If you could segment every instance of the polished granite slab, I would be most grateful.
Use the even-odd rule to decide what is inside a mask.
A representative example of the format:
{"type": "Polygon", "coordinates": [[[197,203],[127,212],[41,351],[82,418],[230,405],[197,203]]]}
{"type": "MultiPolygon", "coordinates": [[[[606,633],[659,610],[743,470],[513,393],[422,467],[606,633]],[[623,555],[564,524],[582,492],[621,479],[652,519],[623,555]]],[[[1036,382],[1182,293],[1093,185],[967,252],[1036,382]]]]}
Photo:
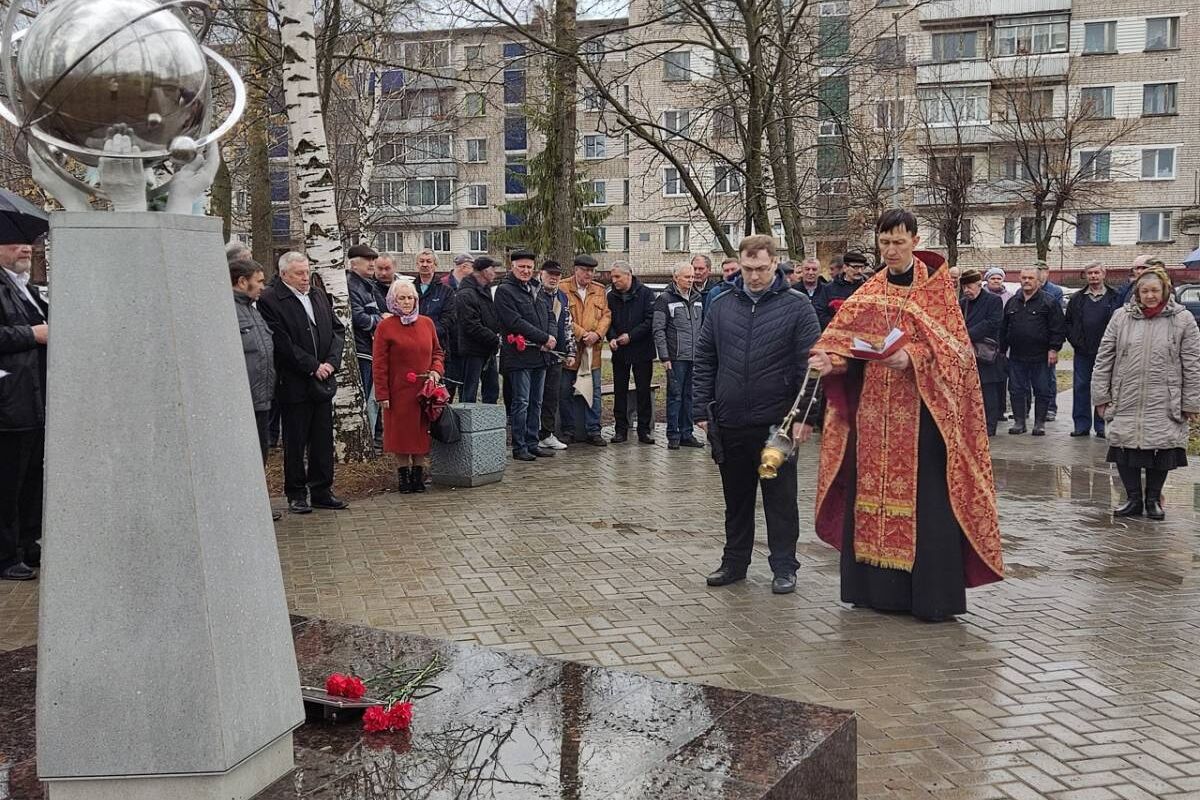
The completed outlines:
{"type": "MultiPolygon", "coordinates": [[[[499,800],[700,800],[705,797],[726,800],[851,800],[856,797],[856,739],[853,713],[695,684],[669,682],[635,674],[320,620],[293,618],[293,635],[303,683],[318,686],[334,671],[370,676],[392,666],[424,666],[435,654],[446,668],[434,681],[441,691],[417,702],[411,731],[398,735],[364,735],[359,724],[305,724],[295,735],[297,769],[259,795],[260,800],[354,800],[379,797],[436,800],[465,797],[499,800]]],[[[0,763],[10,762],[9,790],[12,800],[42,798],[34,761],[34,718],[35,648],[0,653],[0,763]]],[[[3,769],[0,765],[0,799],[4,797],[3,769]]]]}

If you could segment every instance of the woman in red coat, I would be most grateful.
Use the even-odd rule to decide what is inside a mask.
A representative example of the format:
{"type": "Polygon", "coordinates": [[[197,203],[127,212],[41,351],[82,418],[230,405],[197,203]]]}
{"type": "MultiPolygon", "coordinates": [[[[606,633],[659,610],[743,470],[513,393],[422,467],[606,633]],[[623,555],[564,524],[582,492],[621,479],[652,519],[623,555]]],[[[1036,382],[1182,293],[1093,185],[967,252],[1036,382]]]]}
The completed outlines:
{"type": "Polygon", "coordinates": [[[396,455],[399,492],[424,492],[424,470],[431,447],[428,424],[417,397],[427,379],[438,383],[443,372],[443,355],[432,320],[418,314],[418,296],[412,280],[397,278],[388,292],[385,304],[393,316],[384,319],[376,328],[373,346],[373,376],[377,400],[383,413],[385,451],[396,455]]]}

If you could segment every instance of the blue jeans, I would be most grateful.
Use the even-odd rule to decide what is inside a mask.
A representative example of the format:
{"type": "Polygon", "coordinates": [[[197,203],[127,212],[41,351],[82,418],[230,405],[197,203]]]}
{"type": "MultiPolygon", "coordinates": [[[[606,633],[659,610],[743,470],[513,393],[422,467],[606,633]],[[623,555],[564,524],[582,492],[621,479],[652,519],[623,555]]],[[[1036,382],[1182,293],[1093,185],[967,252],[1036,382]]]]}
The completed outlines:
{"type": "Polygon", "coordinates": [[[1008,367],[1010,395],[1015,419],[1019,421],[1025,418],[1029,410],[1029,400],[1031,392],[1035,401],[1035,406],[1047,409],[1055,394],[1055,388],[1045,361],[1023,362],[1010,359],[1008,367]]]}
{"type": "Polygon", "coordinates": [[[1047,364],[1047,373],[1050,384],[1052,388],[1052,393],[1049,405],[1049,410],[1057,414],[1057,372],[1056,367],[1047,364]]]}
{"type": "Polygon", "coordinates": [[[694,426],[692,413],[693,395],[693,363],[689,361],[671,361],[671,369],[667,371],[667,437],[669,442],[677,442],[694,438],[694,426]]]}
{"type": "MultiPolygon", "coordinates": [[[[560,389],[560,427],[566,434],[573,435],[575,431],[575,416],[577,408],[574,385],[579,373],[563,370],[562,375],[562,383],[560,389]]],[[[585,429],[588,436],[600,435],[601,385],[601,369],[594,369],[592,373],[592,404],[585,408],[585,429]]]]}
{"type": "Polygon", "coordinates": [[[462,381],[461,402],[470,403],[476,403],[478,394],[482,391],[482,402],[488,404],[495,404],[499,401],[500,389],[498,368],[496,355],[488,358],[476,357],[462,357],[462,381]]]}
{"type": "Polygon", "coordinates": [[[1073,372],[1073,411],[1074,431],[1087,432],[1092,428],[1099,434],[1105,432],[1105,421],[1100,415],[1096,414],[1091,401],[1090,386],[1095,363],[1095,356],[1084,355],[1077,352],[1074,357],[1073,372]]]}
{"type": "Polygon", "coordinates": [[[538,445],[538,436],[541,419],[541,408],[546,368],[515,370],[506,374],[506,381],[512,388],[512,398],[509,417],[511,427],[514,453],[534,451],[538,445]]]}

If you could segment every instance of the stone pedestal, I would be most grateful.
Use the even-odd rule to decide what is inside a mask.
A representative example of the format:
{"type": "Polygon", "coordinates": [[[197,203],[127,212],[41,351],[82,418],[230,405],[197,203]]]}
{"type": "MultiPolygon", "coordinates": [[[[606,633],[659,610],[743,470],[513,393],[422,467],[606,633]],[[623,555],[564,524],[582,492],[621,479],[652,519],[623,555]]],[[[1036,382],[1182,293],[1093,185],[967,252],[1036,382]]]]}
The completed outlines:
{"type": "Polygon", "coordinates": [[[505,410],[503,405],[462,403],[452,405],[458,415],[462,437],[459,442],[452,444],[433,442],[430,473],[433,482],[440,485],[463,487],[473,487],[501,481],[507,459],[505,410]]]}
{"type": "Polygon", "coordinates": [[[304,720],[295,658],[246,373],[217,219],[156,213],[59,213],[52,220],[53,317],[49,356],[45,528],[40,608],[37,698],[38,774],[48,785],[50,800],[184,797],[235,800],[252,796],[292,767],[291,731],[304,720]]]}

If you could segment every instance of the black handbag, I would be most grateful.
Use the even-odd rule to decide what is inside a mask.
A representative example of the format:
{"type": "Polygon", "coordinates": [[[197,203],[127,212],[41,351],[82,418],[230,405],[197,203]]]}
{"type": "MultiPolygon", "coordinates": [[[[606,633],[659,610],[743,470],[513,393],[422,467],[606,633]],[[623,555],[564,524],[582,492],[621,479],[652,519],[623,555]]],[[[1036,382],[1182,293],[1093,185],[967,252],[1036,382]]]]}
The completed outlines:
{"type": "Polygon", "coordinates": [[[437,419],[430,422],[429,433],[434,440],[444,444],[453,444],[458,442],[462,439],[461,431],[457,414],[453,407],[445,405],[437,419]]]}
{"type": "Polygon", "coordinates": [[[974,343],[974,350],[978,361],[987,364],[994,364],[998,358],[1000,353],[999,344],[996,340],[990,338],[986,338],[982,340],[974,343]]]}

